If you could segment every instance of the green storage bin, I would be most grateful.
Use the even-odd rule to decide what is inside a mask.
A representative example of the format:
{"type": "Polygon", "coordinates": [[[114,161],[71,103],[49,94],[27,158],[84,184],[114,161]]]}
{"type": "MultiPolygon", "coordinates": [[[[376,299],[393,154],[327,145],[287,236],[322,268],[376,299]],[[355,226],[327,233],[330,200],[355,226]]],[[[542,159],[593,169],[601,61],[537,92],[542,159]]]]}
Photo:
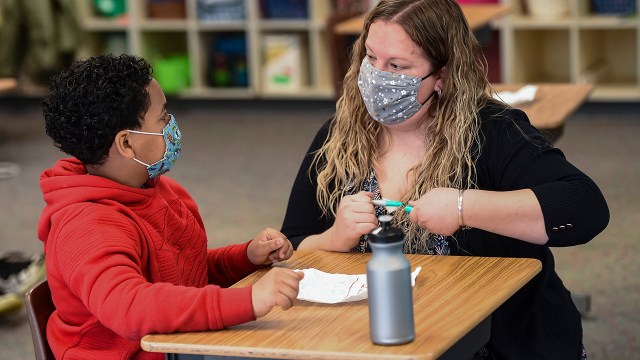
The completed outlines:
{"type": "Polygon", "coordinates": [[[103,16],[112,17],[122,15],[126,13],[126,0],[94,0],[94,6],[97,12],[103,16]]]}
{"type": "Polygon", "coordinates": [[[153,70],[154,78],[157,80],[165,94],[175,94],[189,87],[190,71],[189,58],[185,55],[179,55],[165,58],[154,61],[153,70]]]}

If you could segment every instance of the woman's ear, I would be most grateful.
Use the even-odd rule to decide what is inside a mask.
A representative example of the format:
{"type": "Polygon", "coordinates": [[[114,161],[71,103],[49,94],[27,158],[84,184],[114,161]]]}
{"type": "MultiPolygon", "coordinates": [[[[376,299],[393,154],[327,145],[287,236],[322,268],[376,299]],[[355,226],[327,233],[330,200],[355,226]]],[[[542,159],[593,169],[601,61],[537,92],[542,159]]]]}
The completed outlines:
{"type": "Polygon", "coordinates": [[[119,154],[124,157],[129,158],[135,158],[135,152],[130,141],[131,139],[130,134],[127,130],[122,130],[116,134],[114,142],[116,148],[119,154]]]}
{"type": "Polygon", "coordinates": [[[435,90],[439,92],[443,91],[445,83],[446,73],[447,69],[448,68],[444,67],[439,70],[438,70],[436,78],[435,87],[434,85],[435,90]]]}

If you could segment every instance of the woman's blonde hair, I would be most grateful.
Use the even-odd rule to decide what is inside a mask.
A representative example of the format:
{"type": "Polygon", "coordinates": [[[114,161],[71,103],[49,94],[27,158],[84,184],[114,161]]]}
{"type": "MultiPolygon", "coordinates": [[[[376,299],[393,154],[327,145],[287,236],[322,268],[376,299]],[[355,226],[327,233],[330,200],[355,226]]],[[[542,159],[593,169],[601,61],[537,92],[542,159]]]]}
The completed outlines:
{"type": "MultiPolygon", "coordinates": [[[[481,53],[479,45],[458,4],[453,0],[382,0],[370,13],[365,21],[362,33],[353,46],[350,67],[344,79],[344,91],[337,103],[336,113],[327,140],[314,156],[314,163],[318,173],[317,199],[323,211],[335,215],[338,204],[347,186],[355,186],[356,192],[372,170],[377,160],[378,146],[384,133],[383,127],[368,114],[357,85],[361,62],[366,55],[365,43],[371,24],[377,20],[399,24],[414,42],[422,49],[435,70],[444,69],[444,85],[441,94],[435,94],[428,113],[434,120],[418,127],[425,130],[425,155],[421,163],[411,170],[411,178],[415,179],[402,201],[416,200],[432,188],[439,187],[475,187],[474,176],[474,161],[478,156],[472,152],[479,148],[479,109],[492,99],[486,94],[489,85],[486,75],[486,62],[481,53]]],[[[396,212],[395,223],[411,228],[409,235],[415,235],[415,228],[401,212],[396,212]]]]}

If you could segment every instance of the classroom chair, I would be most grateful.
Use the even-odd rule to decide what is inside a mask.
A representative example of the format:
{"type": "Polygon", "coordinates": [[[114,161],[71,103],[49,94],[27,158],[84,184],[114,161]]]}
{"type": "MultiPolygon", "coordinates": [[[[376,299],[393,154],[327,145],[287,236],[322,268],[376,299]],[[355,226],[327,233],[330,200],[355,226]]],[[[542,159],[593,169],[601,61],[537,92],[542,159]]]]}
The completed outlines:
{"type": "Polygon", "coordinates": [[[56,360],[49,346],[46,335],[46,328],[47,322],[55,307],[52,301],[50,289],[47,280],[45,280],[32,287],[25,295],[26,310],[28,315],[34,347],[36,360],[56,360]]]}

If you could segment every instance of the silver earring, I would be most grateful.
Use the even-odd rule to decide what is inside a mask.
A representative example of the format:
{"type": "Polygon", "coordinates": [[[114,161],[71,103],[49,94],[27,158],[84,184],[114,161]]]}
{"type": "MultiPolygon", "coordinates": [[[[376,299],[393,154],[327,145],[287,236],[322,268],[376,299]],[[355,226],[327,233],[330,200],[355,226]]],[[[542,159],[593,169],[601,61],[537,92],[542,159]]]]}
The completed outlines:
{"type": "Polygon", "coordinates": [[[441,97],[442,92],[441,88],[440,90],[437,90],[438,97],[441,97]]]}

